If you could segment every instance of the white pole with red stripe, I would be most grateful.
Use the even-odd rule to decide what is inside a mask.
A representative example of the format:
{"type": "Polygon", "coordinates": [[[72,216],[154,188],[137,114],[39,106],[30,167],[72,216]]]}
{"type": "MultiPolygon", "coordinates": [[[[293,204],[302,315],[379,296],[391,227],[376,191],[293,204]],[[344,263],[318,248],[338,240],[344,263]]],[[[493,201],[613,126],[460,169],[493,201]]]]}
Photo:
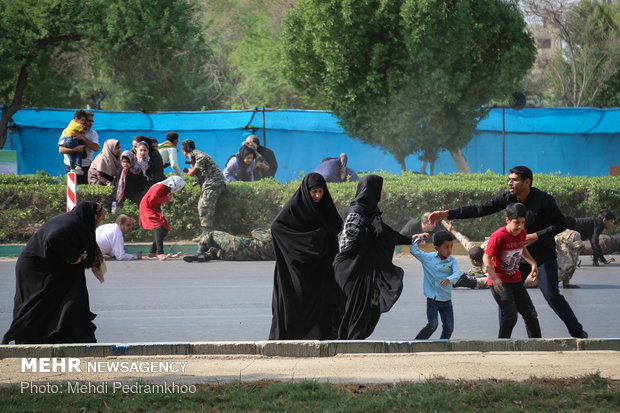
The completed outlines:
{"type": "Polygon", "coordinates": [[[67,175],[67,212],[71,211],[75,206],[77,202],[77,193],[76,172],[68,172],[67,175]]]}

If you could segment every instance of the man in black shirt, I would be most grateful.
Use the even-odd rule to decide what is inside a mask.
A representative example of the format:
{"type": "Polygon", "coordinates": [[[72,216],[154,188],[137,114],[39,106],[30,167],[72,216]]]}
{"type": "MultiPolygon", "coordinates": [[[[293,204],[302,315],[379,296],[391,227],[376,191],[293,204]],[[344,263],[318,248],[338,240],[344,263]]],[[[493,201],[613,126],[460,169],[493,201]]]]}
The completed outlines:
{"type": "Polygon", "coordinates": [[[567,217],[567,223],[569,228],[579,232],[582,240],[588,240],[591,242],[593,255],[593,265],[599,266],[599,263],[608,264],[615,261],[613,258],[608,260],[603,256],[603,252],[599,243],[599,238],[603,231],[612,227],[615,221],[615,217],[613,213],[606,209],[602,209],[597,217],[575,218],[567,217]]]}
{"type": "MultiPolygon", "coordinates": [[[[524,166],[517,166],[509,170],[508,191],[500,194],[481,204],[466,206],[449,210],[435,211],[428,218],[432,222],[442,219],[461,219],[485,216],[504,210],[510,203],[521,202],[527,207],[527,214],[525,228],[527,232],[526,243],[528,250],[538,265],[538,277],[539,287],[548,304],[566,325],[572,337],[587,338],[587,334],[583,329],[565,298],[559,293],[557,261],[554,236],[566,229],[565,219],[552,196],[536,188],[532,187],[533,175],[531,170],[524,166]]],[[[519,269],[524,277],[530,273],[530,265],[522,262],[519,269]]]]}
{"type": "Polygon", "coordinates": [[[398,229],[395,226],[394,229],[398,230],[402,234],[411,237],[415,234],[426,233],[430,234],[434,231],[436,227],[436,223],[430,223],[429,218],[431,212],[425,212],[419,219],[415,220],[409,220],[402,225],[402,228],[398,229]]]}

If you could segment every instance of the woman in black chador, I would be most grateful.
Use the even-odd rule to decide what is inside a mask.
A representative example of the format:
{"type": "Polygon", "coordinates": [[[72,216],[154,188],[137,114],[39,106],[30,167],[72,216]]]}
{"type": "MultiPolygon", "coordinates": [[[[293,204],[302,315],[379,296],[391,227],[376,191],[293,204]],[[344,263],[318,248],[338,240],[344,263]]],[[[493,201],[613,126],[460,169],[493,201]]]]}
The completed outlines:
{"type": "Polygon", "coordinates": [[[412,239],[397,232],[383,222],[378,205],[383,195],[383,177],[371,174],[363,177],[359,181],[356,195],[346,213],[346,217],[340,239],[339,252],[334,261],[335,278],[343,294],[344,312],[339,329],[338,339],[364,339],[371,335],[379,319],[381,313],[389,311],[402,293],[404,271],[391,263],[395,245],[411,245],[412,239]]]}
{"type": "Polygon", "coordinates": [[[335,283],[332,262],[338,251],[337,235],[342,226],[342,221],[336,209],[324,179],[320,174],[310,173],[304,177],[300,187],[275,218],[272,224],[271,229],[276,260],[272,306],[273,319],[269,339],[275,340],[298,339],[336,339],[338,321],[337,314],[337,287],[335,283]]]}
{"type": "Polygon", "coordinates": [[[16,292],[14,300],[13,321],[9,329],[3,338],[2,344],[7,344],[14,340],[16,344],[59,343],[81,343],[96,342],[94,331],[96,327],[92,321],[96,315],[90,311],[85,275],[85,269],[92,266],[98,251],[95,236],[95,228],[103,219],[106,213],[101,204],[94,202],[81,202],[70,212],[58,215],[50,219],[31,237],[16,263],[16,292]]]}

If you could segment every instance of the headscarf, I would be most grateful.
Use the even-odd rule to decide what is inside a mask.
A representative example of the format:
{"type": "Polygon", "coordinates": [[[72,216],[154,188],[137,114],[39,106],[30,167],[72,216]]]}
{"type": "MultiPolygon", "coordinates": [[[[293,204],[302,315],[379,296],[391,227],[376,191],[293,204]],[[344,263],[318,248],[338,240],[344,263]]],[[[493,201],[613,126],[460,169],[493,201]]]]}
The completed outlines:
{"type": "Polygon", "coordinates": [[[169,187],[170,189],[170,194],[174,194],[182,190],[186,184],[182,177],[176,176],[171,176],[161,182],[161,184],[169,187]]]}
{"type": "Polygon", "coordinates": [[[319,173],[311,173],[305,176],[299,188],[283,208],[275,220],[289,228],[301,232],[314,230],[321,227],[325,227],[331,232],[339,233],[342,226],[342,220],[339,215],[327,186],[325,179],[319,173]],[[323,196],[318,203],[314,202],[310,194],[310,190],[319,187],[323,189],[323,196]]]}
{"type": "Polygon", "coordinates": [[[69,214],[77,215],[87,226],[95,232],[96,224],[95,214],[101,212],[102,208],[102,205],[96,202],[90,201],[85,201],[77,204],[69,213],[69,214]]]}
{"type": "Polygon", "coordinates": [[[151,146],[145,141],[140,141],[136,146],[135,160],[134,164],[131,169],[132,172],[136,173],[140,170],[144,176],[147,177],[147,173],[146,172],[148,168],[149,164],[150,158],[149,154],[151,150],[151,146]],[[147,155],[143,160],[139,161],[137,158],[137,150],[140,145],[146,146],[147,150],[147,155]]]}
{"type": "Polygon", "coordinates": [[[121,205],[120,204],[124,198],[125,194],[127,175],[128,171],[131,171],[133,173],[141,173],[141,170],[135,166],[137,161],[136,154],[130,150],[126,150],[121,154],[121,158],[125,157],[129,159],[130,163],[130,167],[127,169],[123,168],[120,173],[117,186],[116,199],[117,204],[121,205]]]}
{"type": "Polygon", "coordinates": [[[96,222],[95,215],[103,209],[102,205],[96,202],[90,201],[85,201],[77,204],[68,214],[78,216],[81,222],[82,222],[84,231],[81,235],[83,238],[85,243],[87,255],[83,262],[84,266],[87,268],[91,267],[96,254],[97,247],[96,238],[96,222]]]}
{"type": "Polygon", "coordinates": [[[362,177],[359,181],[355,197],[347,210],[346,214],[353,213],[357,213],[367,220],[375,215],[381,213],[378,207],[378,203],[381,198],[381,194],[383,183],[383,177],[374,174],[370,174],[362,177]]]}
{"type": "Polygon", "coordinates": [[[107,139],[104,144],[102,151],[96,156],[91,165],[91,167],[100,172],[108,175],[113,177],[117,175],[118,172],[121,167],[120,162],[120,157],[116,157],[114,154],[114,149],[119,143],[119,141],[115,139],[107,139]]]}

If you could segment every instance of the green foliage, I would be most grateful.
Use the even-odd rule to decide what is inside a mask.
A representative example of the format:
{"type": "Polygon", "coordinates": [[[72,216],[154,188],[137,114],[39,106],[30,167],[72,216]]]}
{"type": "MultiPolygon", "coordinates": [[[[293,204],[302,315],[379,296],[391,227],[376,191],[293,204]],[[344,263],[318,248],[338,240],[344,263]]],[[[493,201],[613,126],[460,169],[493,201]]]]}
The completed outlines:
{"type": "Polygon", "coordinates": [[[413,1],[390,0],[354,2],[339,0],[303,0],[285,21],[282,36],[282,51],[285,74],[301,93],[322,97],[338,118],[349,135],[391,153],[403,167],[406,156],[420,151],[424,160],[435,160],[440,149],[460,149],[470,140],[477,123],[486,113],[477,109],[495,99],[506,99],[534,62],[535,50],[531,37],[524,31],[525,23],[514,3],[492,0],[455,2],[443,0],[413,1]]]}
{"type": "Polygon", "coordinates": [[[118,97],[111,96],[110,102],[105,102],[104,109],[137,109],[153,111],[170,110],[189,110],[204,107],[211,109],[215,107],[214,103],[205,100],[206,91],[210,86],[208,75],[202,68],[210,56],[201,32],[202,26],[198,18],[199,10],[195,1],[181,0],[152,0],[147,2],[140,0],[121,0],[104,3],[101,7],[101,20],[91,23],[93,46],[90,50],[91,63],[104,68],[103,74],[113,81],[116,87],[125,92],[118,97]]]}
{"type": "Polygon", "coordinates": [[[216,0],[208,3],[205,8],[205,19],[210,23],[205,33],[211,48],[216,56],[217,64],[215,69],[226,74],[227,83],[221,85],[224,105],[231,108],[269,107],[274,108],[303,108],[322,109],[320,102],[296,93],[290,83],[284,76],[281,70],[280,42],[281,20],[285,13],[300,0],[283,1],[279,0],[216,0]]]}
{"type": "Polygon", "coordinates": [[[617,99],[616,95],[620,92],[618,77],[620,62],[620,5],[616,3],[596,3],[586,0],[575,4],[566,14],[565,20],[560,25],[560,34],[565,46],[552,57],[546,79],[551,90],[550,100],[552,104],[567,106],[591,106],[595,104],[605,107],[613,106],[617,99]],[[597,95],[604,91],[602,97],[597,95]]]}
{"type": "MultiPolygon", "coordinates": [[[[620,400],[620,389],[617,382],[593,375],[566,380],[534,379],[523,382],[495,380],[475,380],[459,381],[433,380],[385,385],[334,384],[311,381],[274,382],[266,381],[197,386],[197,392],[182,394],[114,393],[104,394],[22,393],[17,385],[0,389],[0,398],[8,411],[45,411],[49,412],[82,411],[191,411],[312,412],[321,411],[367,412],[434,411],[478,411],[487,412],[510,411],[616,411],[620,400]]],[[[57,383],[62,388],[66,383],[57,383]]]]}
{"type": "Polygon", "coordinates": [[[597,107],[606,108],[615,108],[620,107],[620,71],[617,71],[614,75],[610,76],[601,87],[601,91],[597,94],[593,102],[593,106],[597,107]]]}
{"type": "Polygon", "coordinates": [[[214,75],[203,68],[210,57],[201,33],[203,26],[199,19],[197,4],[194,0],[155,0],[146,2],[139,0],[94,0],[85,2],[72,0],[0,0],[0,103],[9,103],[17,96],[20,105],[35,106],[78,107],[87,102],[92,107],[113,110],[185,110],[218,107],[208,92],[213,83],[208,77],[214,75]],[[23,95],[15,89],[21,69],[26,69],[23,95]]]}
{"type": "MultiPolygon", "coordinates": [[[[386,194],[380,205],[386,223],[393,225],[404,219],[415,219],[427,211],[445,209],[482,202],[506,190],[505,176],[488,172],[484,174],[442,174],[432,177],[411,173],[399,175],[383,174],[386,194]]],[[[50,217],[64,212],[66,205],[66,181],[42,174],[26,176],[0,177],[0,243],[24,242],[50,217]]],[[[259,181],[228,183],[218,202],[215,219],[217,229],[236,234],[247,234],[254,228],[268,228],[277,213],[299,187],[300,180],[282,184],[272,179],[259,181]]],[[[620,203],[620,184],[616,177],[565,177],[537,174],[534,178],[534,186],[552,194],[565,214],[577,217],[594,216],[605,206],[617,214],[620,203]]],[[[200,193],[199,188],[188,183],[183,191],[172,196],[170,201],[164,205],[164,213],[171,226],[170,240],[192,239],[200,230],[197,208],[200,193]]],[[[501,213],[486,217],[455,222],[455,229],[467,235],[473,240],[482,241],[503,223],[501,213]]],[[[339,212],[343,215],[356,192],[357,182],[327,184],[339,212]]],[[[79,185],[78,200],[92,200],[101,202],[110,210],[113,187],[79,185]]],[[[153,235],[137,226],[126,238],[127,241],[149,241],[153,235]]],[[[138,206],[127,200],[122,211],[137,220],[138,206]]],[[[114,222],[115,216],[108,213],[104,223],[114,222]]]]}
{"type": "MultiPolygon", "coordinates": [[[[21,67],[33,67],[27,74],[31,83],[27,90],[25,104],[36,104],[36,98],[41,98],[44,88],[50,87],[53,94],[59,85],[69,88],[68,83],[50,69],[52,62],[56,59],[55,53],[62,51],[59,47],[74,45],[82,39],[93,9],[94,3],[74,0],[55,1],[51,0],[38,1],[20,0],[0,0],[0,103],[11,103],[21,67]]],[[[48,103],[54,103],[55,99],[51,98],[48,103]]]]}

